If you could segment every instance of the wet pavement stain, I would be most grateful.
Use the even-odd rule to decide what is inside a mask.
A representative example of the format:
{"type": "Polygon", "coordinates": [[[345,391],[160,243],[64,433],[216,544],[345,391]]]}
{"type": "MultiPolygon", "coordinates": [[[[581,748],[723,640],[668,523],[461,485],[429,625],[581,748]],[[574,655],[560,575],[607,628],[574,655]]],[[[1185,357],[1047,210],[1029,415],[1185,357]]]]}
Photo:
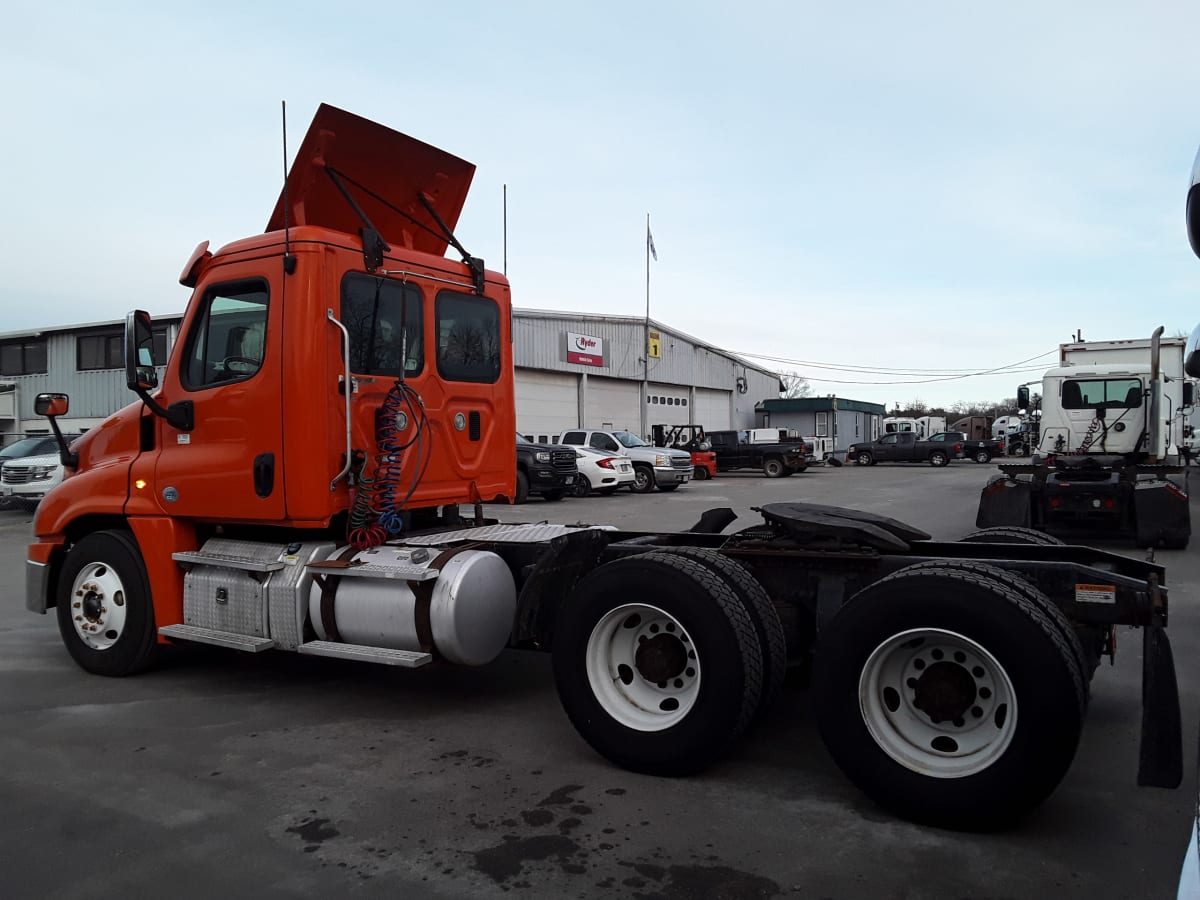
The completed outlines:
{"type": "Polygon", "coordinates": [[[330,820],[325,818],[311,818],[303,821],[298,825],[286,828],[286,832],[298,835],[305,843],[304,852],[309,853],[315,852],[320,846],[325,841],[339,836],[339,831],[330,825],[330,820]]]}
{"type": "Polygon", "coordinates": [[[574,793],[583,789],[583,785],[576,785],[572,784],[561,787],[551,792],[548,796],[538,803],[538,806],[547,806],[568,805],[576,803],[576,799],[572,796],[574,793]]]}
{"type": "MultiPolygon", "coordinates": [[[[723,866],[673,865],[667,868],[641,863],[621,863],[632,866],[638,873],[661,883],[661,887],[656,887],[647,893],[632,893],[633,900],[728,900],[733,897],[742,900],[768,900],[782,893],[780,886],[769,879],[723,866]]],[[[631,884],[632,878],[623,882],[632,887],[645,886],[631,884]]]]}
{"type": "Polygon", "coordinates": [[[563,836],[549,835],[520,838],[508,834],[502,844],[475,852],[474,856],[476,869],[500,884],[522,873],[525,863],[543,861],[553,856],[558,858],[561,864],[566,865],[570,857],[579,852],[579,844],[563,836]]]}
{"type": "Polygon", "coordinates": [[[529,827],[542,827],[548,825],[554,821],[554,815],[549,810],[539,809],[524,811],[520,815],[525,822],[529,827]]]}

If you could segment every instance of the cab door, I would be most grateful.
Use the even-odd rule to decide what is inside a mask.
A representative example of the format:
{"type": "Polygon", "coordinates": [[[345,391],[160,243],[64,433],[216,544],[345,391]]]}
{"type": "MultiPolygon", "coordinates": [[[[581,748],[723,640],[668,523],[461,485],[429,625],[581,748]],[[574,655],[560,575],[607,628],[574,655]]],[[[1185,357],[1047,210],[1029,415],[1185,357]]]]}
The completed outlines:
{"type": "Polygon", "coordinates": [[[198,286],[189,316],[163,383],[163,404],[192,401],[194,426],[190,431],[180,430],[158,417],[154,491],[161,509],[169,515],[223,520],[277,521],[284,518],[282,396],[282,303],[271,303],[276,286],[258,261],[221,265],[198,286]]]}

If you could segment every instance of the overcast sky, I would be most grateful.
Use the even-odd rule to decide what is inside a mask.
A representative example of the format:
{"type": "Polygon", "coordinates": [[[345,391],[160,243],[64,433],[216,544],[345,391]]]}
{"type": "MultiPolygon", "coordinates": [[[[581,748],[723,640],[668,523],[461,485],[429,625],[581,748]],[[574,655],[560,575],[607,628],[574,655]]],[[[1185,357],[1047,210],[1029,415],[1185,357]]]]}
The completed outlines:
{"type": "Polygon", "coordinates": [[[1040,371],[1078,328],[1086,339],[1145,337],[1160,323],[1175,334],[1200,322],[1200,262],[1190,254],[1183,228],[1184,194],[1200,134],[1199,3],[621,3],[478,3],[461,3],[11,4],[0,37],[5,102],[0,233],[0,331],[119,318],[130,308],[181,313],[189,297],[176,278],[193,247],[206,238],[217,246],[263,229],[282,185],[279,100],[288,102],[289,148],[295,150],[318,104],[325,101],[439,146],[476,164],[475,182],[457,233],[467,248],[498,271],[504,264],[503,185],[508,184],[507,271],[518,307],[635,315],[646,311],[646,214],[660,258],[651,264],[650,305],[654,319],[773,368],[807,375],[818,393],[893,404],[919,398],[932,405],[1012,396],[1024,372],[919,384],[851,384],[927,380],[933,370],[984,371],[1028,361],[1040,371]]]}

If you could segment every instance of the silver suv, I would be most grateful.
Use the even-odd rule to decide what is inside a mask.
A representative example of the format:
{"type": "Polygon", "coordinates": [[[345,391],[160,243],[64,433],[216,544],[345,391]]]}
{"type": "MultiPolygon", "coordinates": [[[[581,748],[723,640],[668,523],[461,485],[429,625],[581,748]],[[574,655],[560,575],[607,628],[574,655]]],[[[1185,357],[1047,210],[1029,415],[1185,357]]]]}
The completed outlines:
{"type": "Polygon", "coordinates": [[[607,431],[580,429],[563,431],[558,437],[558,444],[583,446],[628,457],[633,463],[635,478],[631,488],[634,492],[643,493],[650,492],[657,486],[659,490],[667,492],[672,491],[691,480],[693,471],[690,453],[681,450],[654,447],[635,435],[626,431],[607,431]]]}

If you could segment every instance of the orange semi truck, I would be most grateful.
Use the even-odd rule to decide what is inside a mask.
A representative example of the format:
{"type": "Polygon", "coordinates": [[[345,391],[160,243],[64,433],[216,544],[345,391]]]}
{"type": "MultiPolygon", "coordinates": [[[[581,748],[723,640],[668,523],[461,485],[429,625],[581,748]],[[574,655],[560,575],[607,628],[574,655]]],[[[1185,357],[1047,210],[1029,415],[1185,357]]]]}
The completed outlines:
{"type": "MultiPolygon", "coordinates": [[[[146,669],[163,645],[189,640],[253,652],[279,650],[413,667],[432,663],[483,666],[509,647],[550,651],[561,705],[583,738],[610,761],[639,771],[677,775],[697,771],[724,754],[779,695],[788,666],[811,668],[818,725],[834,760],[871,798],[908,818],[958,828],[994,827],[1022,816],[1048,795],[1066,773],[1080,738],[1090,680],[1118,625],[1142,627],[1145,642],[1141,783],[1175,787],[1181,778],[1179,707],[1169,642],[1164,567],[1006,527],[943,543],[904,523],[866,512],[793,502],[762,505],[762,522],[726,535],[732,511],[711,509],[687,532],[661,533],[579,525],[506,525],[485,517],[483,504],[514,497],[516,460],[510,288],[506,280],[467,252],[453,233],[475,169],[452,155],[333,107],[319,107],[264,233],[212,251],[200,244],[179,279],[193,290],[170,360],[154,360],[148,315],[134,311],[126,323],[126,374],[137,400],[59,452],[69,474],[39,507],[26,566],[26,606],[38,614],[52,610],[72,658],[87,672],[118,677],[146,669]]],[[[70,398],[43,393],[36,402],[57,435],[70,398]]]]}

